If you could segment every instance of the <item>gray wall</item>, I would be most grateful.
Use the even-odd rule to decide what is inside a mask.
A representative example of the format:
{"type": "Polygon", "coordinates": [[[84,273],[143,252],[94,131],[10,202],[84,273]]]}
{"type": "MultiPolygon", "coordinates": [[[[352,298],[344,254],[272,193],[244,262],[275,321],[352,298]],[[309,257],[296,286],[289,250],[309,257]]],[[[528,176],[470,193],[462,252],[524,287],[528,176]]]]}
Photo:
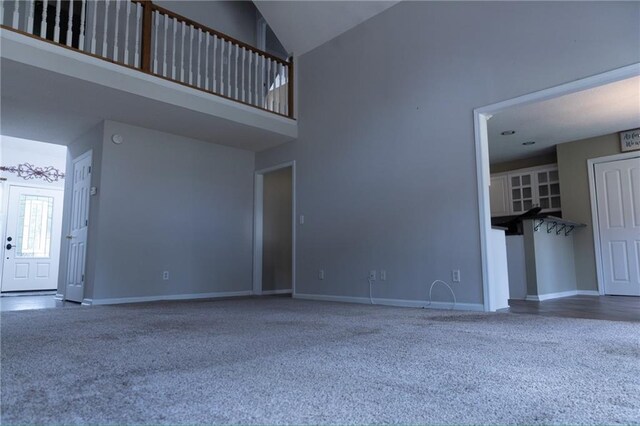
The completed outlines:
{"type": "MultiPolygon", "coordinates": [[[[65,294],[65,287],[68,262],[68,240],[64,237],[69,234],[70,227],[73,179],[73,160],[88,151],[92,151],[91,185],[100,188],[102,172],[102,157],[104,133],[104,124],[100,123],[76,139],[67,146],[67,158],[64,200],[61,247],[60,254],[60,263],[58,285],[58,294],[65,294]]],[[[94,293],[96,268],[98,257],[97,244],[99,236],[98,226],[101,206],[100,197],[91,195],[89,209],[89,224],[87,238],[87,246],[85,270],[84,298],[92,298],[94,293]]]]}
{"type": "Polygon", "coordinates": [[[620,141],[617,133],[603,136],[561,144],[557,146],[560,186],[562,201],[562,213],[564,218],[586,224],[587,227],[575,232],[575,263],[577,278],[577,285],[579,290],[598,290],[595,263],[595,256],[590,198],[587,161],[589,159],[612,155],[620,153],[620,141]]]}
{"type": "Polygon", "coordinates": [[[252,224],[254,156],[252,152],[222,146],[114,122],[106,121],[104,129],[101,184],[99,191],[100,207],[98,253],[93,298],[97,299],[246,291],[252,290],[252,224]],[[116,145],[111,142],[111,135],[116,133],[124,136],[124,144],[116,145]],[[170,272],[170,280],[163,282],[161,273],[166,270],[170,272]]]}
{"type": "Polygon", "coordinates": [[[263,189],[263,258],[262,287],[263,291],[292,289],[292,168],[288,167],[264,174],[263,189]]]}
{"type": "Polygon", "coordinates": [[[157,0],[156,4],[195,21],[208,27],[221,32],[246,43],[255,46],[256,42],[256,33],[257,11],[252,1],[228,1],[220,0],[216,1],[164,0],[157,0]]]}
{"type": "Polygon", "coordinates": [[[371,269],[387,269],[389,280],[376,286],[376,298],[424,299],[428,284],[436,278],[450,281],[451,270],[460,268],[462,281],[454,287],[460,302],[482,303],[482,289],[473,120],[473,109],[634,63],[640,61],[640,42],[637,25],[640,3],[504,2],[402,2],[298,59],[299,140],[257,155],[257,169],[294,159],[298,163],[297,190],[298,214],[304,214],[307,222],[298,228],[297,293],[368,297],[367,271],[371,269]],[[326,280],[317,280],[318,269],[326,269],[326,280]]]}

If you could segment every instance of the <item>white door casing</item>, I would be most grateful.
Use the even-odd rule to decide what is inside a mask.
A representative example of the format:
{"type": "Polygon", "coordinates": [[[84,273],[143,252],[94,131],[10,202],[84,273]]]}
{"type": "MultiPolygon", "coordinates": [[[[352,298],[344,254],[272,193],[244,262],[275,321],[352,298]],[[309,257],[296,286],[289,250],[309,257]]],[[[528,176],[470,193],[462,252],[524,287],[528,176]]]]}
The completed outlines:
{"type": "Polygon", "coordinates": [[[640,296],[640,157],[594,164],[597,217],[601,256],[604,293],[612,295],[629,295],[640,296]]]}
{"type": "Polygon", "coordinates": [[[10,185],[9,190],[9,200],[7,212],[7,224],[5,229],[4,242],[5,247],[4,252],[2,282],[2,292],[19,291],[52,290],[57,288],[57,283],[60,255],[60,245],[63,205],[63,191],[59,189],[50,189],[10,185]]]}
{"type": "Polygon", "coordinates": [[[72,173],[72,199],[68,234],[65,237],[69,244],[68,248],[67,271],[65,281],[65,299],[71,301],[82,302],[84,295],[85,272],[89,217],[92,154],[89,152],[73,160],[72,173]]]}

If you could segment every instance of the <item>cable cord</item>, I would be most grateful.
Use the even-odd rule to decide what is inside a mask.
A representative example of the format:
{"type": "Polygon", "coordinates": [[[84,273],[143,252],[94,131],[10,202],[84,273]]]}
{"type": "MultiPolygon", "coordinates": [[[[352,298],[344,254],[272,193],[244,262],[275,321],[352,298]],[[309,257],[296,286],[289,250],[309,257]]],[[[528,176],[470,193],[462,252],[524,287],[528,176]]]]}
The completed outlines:
{"type": "Polygon", "coordinates": [[[429,297],[428,302],[426,306],[430,306],[432,303],[432,292],[435,285],[439,283],[442,284],[447,287],[450,291],[453,297],[453,304],[451,308],[452,310],[455,306],[457,302],[456,297],[454,291],[450,285],[444,281],[442,280],[436,279],[438,280],[433,281],[430,287],[429,292],[429,297]]]}
{"type": "Polygon", "coordinates": [[[373,284],[371,279],[370,278],[368,279],[369,285],[369,294],[370,304],[373,305],[375,304],[373,300],[372,293],[372,284],[373,284]]]}

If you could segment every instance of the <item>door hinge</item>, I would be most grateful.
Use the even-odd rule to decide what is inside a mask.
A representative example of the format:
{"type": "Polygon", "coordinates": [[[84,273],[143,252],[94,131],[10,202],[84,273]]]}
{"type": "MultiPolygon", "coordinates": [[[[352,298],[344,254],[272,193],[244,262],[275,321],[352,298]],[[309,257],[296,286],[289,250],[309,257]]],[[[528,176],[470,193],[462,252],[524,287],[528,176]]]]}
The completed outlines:
{"type": "Polygon", "coordinates": [[[81,280],[83,283],[85,279],[85,275],[83,273],[82,276],[81,280]]]}
{"type": "Polygon", "coordinates": [[[91,173],[92,169],[91,165],[90,167],[89,165],[88,172],[89,173],[91,173]]]}
{"type": "Polygon", "coordinates": [[[85,226],[88,226],[88,220],[85,220],[85,226]]]}

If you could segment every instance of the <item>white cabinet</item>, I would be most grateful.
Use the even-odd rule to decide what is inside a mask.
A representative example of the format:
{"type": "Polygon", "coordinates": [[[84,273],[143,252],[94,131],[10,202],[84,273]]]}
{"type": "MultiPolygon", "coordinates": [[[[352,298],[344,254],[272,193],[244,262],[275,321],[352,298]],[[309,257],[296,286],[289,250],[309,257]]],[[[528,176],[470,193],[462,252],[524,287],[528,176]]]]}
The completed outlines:
{"type": "Polygon", "coordinates": [[[534,207],[541,207],[543,212],[559,211],[561,207],[561,202],[558,169],[556,164],[517,170],[506,173],[495,174],[491,176],[490,198],[491,212],[491,217],[517,215],[524,213],[534,207]]]}
{"type": "Polygon", "coordinates": [[[490,208],[492,217],[499,216],[507,216],[510,214],[509,187],[508,174],[491,175],[490,192],[490,208]]]}

